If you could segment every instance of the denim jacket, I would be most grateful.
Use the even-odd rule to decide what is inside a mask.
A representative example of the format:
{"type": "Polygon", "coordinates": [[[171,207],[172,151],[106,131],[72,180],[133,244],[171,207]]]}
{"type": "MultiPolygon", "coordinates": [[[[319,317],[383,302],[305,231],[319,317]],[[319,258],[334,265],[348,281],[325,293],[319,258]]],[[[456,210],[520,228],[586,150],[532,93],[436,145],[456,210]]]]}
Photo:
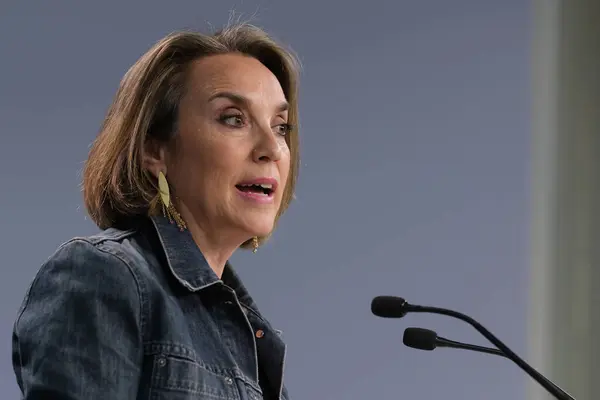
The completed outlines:
{"type": "Polygon", "coordinates": [[[61,246],[40,269],[27,291],[14,326],[13,343],[13,365],[24,400],[44,399],[65,400],[128,400],[139,399],[172,400],[199,399],[228,399],[252,400],[289,399],[283,384],[283,373],[286,348],[279,334],[261,315],[252,299],[228,263],[220,280],[209,266],[188,231],[182,232],[163,218],[154,216],[130,230],[110,229],[91,237],[73,239],[61,246]]]}

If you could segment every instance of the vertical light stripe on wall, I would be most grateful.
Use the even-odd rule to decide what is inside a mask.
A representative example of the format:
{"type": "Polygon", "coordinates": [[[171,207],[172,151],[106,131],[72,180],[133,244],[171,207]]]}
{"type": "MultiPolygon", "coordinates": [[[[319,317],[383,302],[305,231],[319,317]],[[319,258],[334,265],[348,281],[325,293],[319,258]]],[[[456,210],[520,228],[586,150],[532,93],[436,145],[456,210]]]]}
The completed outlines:
{"type": "MultiPolygon", "coordinates": [[[[600,312],[600,152],[600,3],[596,0],[533,0],[534,16],[532,50],[533,118],[532,192],[531,295],[529,322],[529,350],[532,363],[579,400],[600,399],[600,312]]],[[[548,395],[531,382],[528,398],[532,400],[550,399],[548,395]]]]}

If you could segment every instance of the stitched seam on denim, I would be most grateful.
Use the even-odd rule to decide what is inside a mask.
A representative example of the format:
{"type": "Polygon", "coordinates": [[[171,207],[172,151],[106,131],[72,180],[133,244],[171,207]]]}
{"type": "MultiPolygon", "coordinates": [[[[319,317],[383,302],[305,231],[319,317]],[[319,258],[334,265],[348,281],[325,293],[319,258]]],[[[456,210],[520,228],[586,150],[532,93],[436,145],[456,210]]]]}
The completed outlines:
{"type": "Polygon", "coordinates": [[[231,373],[232,369],[219,367],[205,363],[197,356],[196,352],[187,346],[171,342],[152,341],[144,343],[144,354],[148,356],[153,355],[162,355],[188,361],[213,374],[220,377],[231,377],[231,373]],[[181,349],[184,351],[175,351],[176,347],[181,349]]]}
{"type": "Polygon", "coordinates": [[[103,246],[100,246],[107,241],[103,241],[94,246],[94,247],[105,254],[111,255],[122,262],[125,265],[135,281],[139,304],[139,315],[142,341],[146,336],[147,324],[146,310],[147,304],[145,293],[147,289],[136,272],[136,269],[132,267],[131,263],[126,260],[126,256],[124,252],[115,252],[114,249],[103,246]]]}
{"type": "Polygon", "coordinates": [[[172,342],[158,341],[149,341],[144,343],[144,352],[146,355],[163,354],[172,354],[196,363],[200,363],[197,356],[196,352],[191,348],[185,345],[180,344],[172,342]],[[183,350],[183,352],[177,351],[173,351],[174,348],[179,348],[183,350]]]}
{"type": "Polygon", "coordinates": [[[238,300],[238,302],[245,308],[250,311],[258,318],[263,322],[268,325],[270,326],[269,322],[261,315],[258,311],[242,302],[238,300]]]}
{"type": "Polygon", "coordinates": [[[119,242],[128,237],[134,235],[137,231],[133,229],[122,231],[116,231],[111,234],[107,234],[104,232],[93,235],[81,237],[76,237],[70,240],[83,240],[88,242],[94,245],[99,245],[103,243],[108,241],[119,242]]]}

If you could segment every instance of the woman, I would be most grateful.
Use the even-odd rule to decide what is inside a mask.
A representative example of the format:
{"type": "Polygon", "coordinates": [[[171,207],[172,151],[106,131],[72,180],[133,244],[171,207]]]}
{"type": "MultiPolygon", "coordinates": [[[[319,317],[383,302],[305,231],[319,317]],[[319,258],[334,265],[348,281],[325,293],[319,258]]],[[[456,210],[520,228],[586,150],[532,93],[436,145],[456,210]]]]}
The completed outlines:
{"type": "Polygon", "coordinates": [[[285,344],[261,313],[227,261],[238,247],[256,249],[269,236],[293,197],[298,165],[297,106],[297,64],[293,56],[256,27],[243,25],[228,28],[211,36],[188,32],[172,34],[156,44],[127,71],[86,162],[83,178],[84,201],[91,217],[103,232],[91,237],[73,239],[60,247],[41,268],[28,291],[14,327],[13,365],[24,400],[45,399],[83,400],[180,399],[288,399],[283,383],[285,344]]]}

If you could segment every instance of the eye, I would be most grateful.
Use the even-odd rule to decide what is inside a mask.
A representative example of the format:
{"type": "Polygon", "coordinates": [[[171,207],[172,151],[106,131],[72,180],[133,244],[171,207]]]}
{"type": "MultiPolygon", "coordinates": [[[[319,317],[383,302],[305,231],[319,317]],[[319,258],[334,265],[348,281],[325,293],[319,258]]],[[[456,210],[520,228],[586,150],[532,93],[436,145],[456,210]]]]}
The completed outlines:
{"type": "Polygon", "coordinates": [[[283,123],[275,126],[275,129],[278,134],[282,136],[286,136],[288,134],[293,130],[293,126],[292,125],[287,123],[283,123]]]}
{"type": "Polygon", "coordinates": [[[224,115],[220,117],[220,121],[226,125],[233,127],[242,127],[244,124],[244,118],[242,114],[230,114],[228,115],[224,115]]]}

